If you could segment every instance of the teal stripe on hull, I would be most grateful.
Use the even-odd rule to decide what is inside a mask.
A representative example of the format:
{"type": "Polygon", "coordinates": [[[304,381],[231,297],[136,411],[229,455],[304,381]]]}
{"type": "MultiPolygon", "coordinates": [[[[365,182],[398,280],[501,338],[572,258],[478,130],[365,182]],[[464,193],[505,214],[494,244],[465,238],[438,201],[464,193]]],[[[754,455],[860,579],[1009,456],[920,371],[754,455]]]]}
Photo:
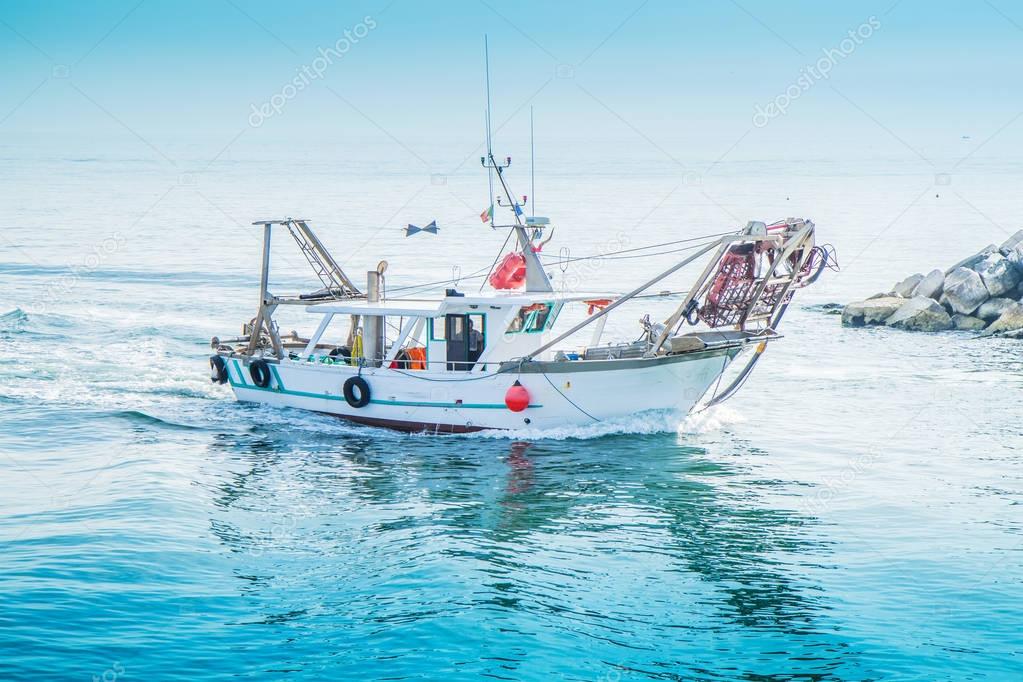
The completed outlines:
{"type": "MultiPolygon", "coordinates": [[[[276,368],[271,364],[271,370],[280,388],[262,388],[245,382],[240,363],[234,360],[233,366],[242,378],[241,382],[236,382],[229,371],[228,373],[230,385],[234,388],[239,387],[249,390],[261,391],[273,393],[328,400],[343,401],[345,397],[292,390],[284,388],[276,368]]],[[[397,401],[371,399],[370,404],[397,406],[466,409],[508,409],[505,404],[470,403],[406,401],[395,400],[397,401]]],[[[541,408],[543,404],[529,404],[528,409],[541,408]]]]}

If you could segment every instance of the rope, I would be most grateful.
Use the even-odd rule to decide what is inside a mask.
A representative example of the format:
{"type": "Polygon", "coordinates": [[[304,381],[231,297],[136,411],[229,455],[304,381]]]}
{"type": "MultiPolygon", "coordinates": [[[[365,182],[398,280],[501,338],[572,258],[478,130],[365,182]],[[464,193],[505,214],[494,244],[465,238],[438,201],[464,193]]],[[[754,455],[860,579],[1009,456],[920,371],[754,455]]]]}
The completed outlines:
{"type": "Polygon", "coordinates": [[[434,382],[451,383],[458,383],[492,378],[495,373],[482,373],[478,376],[464,379],[437,379],[406,372],[398,369],[391,369],[390,371],[421,380],[434,382]]]}
{"type": "Polygon", "coordinates": [[[678,240],[610,252],[610,254],[600,254],[564,259],[559,259],[548,261],[552,264],[556,262],[568,263],[585,260],[600,259],[614,260],[616,259],[654,256],[678,252],[707,245],[705,244],[699,244],[681,249],[672,250],[650,254],[641,254],[633,256],[620,256],[619,254],[631,253],[660,247],[711,239],[734,233],[731,231],[721,233],[678,240]]]}
{"type": "Polygon", "coordinates": [[[717,392],[720,388],[720,386],[724,373],[727,368],[730,359],[726,353],[723,357],[723,365],[718,377],[713,391],[711,395],[711,399],[701,408],[695,412],[691,412],[688,416],[694,416],[700,414],[709,409],[716,399],[717,392]]]}
{"type": "Polygon", "coordinates": [[[469,275],[445,280],[409,285],[398,287],[392,287],[388,290],[391,292],[428,288],[434,286],[451,283],[483,277],[487,268],[482,268],[469,275]]]}
{"type": "MultiPolygon", "coordinates": [[[[660,252],[635,254],[636,251],[644,251],[655,248],[715,238],[734,233],[729,231],[720,233],[666,242],[616,251],[606,254],[600,254],[564,259],[537,254],[541,259],[545,259],[544,265],[563,264],[594,259],[613,260],[652,257],[682,252],[703,247],[710,242],[660,252]],[[625,256],[619,254],[634,254],[625,256]]],[[[456,278],[389,288],[390,292],[406,292],[419,293],[436,286],[488,277],[493,270],[500,256],[488,267],[482,268],[466,276],[456,278]]],[[[502,253],[510,238],[510,231],[502,247],[502,253]]]]}
{"type": "MultiPolygon", "coordinates": [[[[512,235],[512,231],[509,231],[503,244],[497,255],[488,270],[486,277],[489,278],[493,272],[494,267],[496,266],[500,257],[512,235]]],[[[482,291],[484,285],[481,284],[480,291],[482,291]]]]}
{"type": "Polygon", "coordinates": [[[569,398],[561,391],[557,387],[550,379],[546,373],[542,373],[544,377],[554,390],[575,408],[595,422],[600,422],[600,420],[587,412],[569,398]]]}

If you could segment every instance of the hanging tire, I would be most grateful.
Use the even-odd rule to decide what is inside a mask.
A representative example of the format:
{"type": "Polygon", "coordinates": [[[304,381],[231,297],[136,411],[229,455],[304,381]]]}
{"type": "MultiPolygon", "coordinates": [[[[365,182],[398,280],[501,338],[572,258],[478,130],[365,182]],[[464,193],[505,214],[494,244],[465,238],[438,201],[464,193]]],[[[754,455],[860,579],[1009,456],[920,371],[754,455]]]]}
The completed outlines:
{"type": "Polygon", "coordinates": [[[360,408],[364,407],[370,403],[371,397],[370,389],[368,383],[360,376],[354,376],[346,380],[343,385],[343,394],[347,403],[354,408],[360,408]]]}
{"type": "Polygon", "coordinates": [[[271,380],[271,372],[268,363],[262,359],[258,359],[251,362],[249,366],[250,375],[255,385],[260,388],[268,388],[271,380]]]}
{"type": "Polygon", "coordinates": [[[209,360],[211,371],[211,382],[218,384],[225,384],[228,379],[228,374],[226,361],[219,355],[212,355],[209,360]]]}

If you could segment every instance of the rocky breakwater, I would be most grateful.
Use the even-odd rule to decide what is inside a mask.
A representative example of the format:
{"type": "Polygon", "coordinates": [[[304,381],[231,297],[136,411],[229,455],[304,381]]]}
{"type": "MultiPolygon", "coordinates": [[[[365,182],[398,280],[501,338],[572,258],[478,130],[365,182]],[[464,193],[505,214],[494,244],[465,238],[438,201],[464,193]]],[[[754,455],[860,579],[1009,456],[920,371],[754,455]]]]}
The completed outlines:
{"type": "Polygon", "coordinates": [[[936,269],[927,274],[915,274],[897,283],[891,291],[875,295],[869,299],[845,305],[842,312],[842,323],[849,326],[883,325],[907,330],[931,332],[951,330],[975,331],[983,334],[1023,338],[1023,229],[999,246],[993,244],[946,270],[936,269]]]}

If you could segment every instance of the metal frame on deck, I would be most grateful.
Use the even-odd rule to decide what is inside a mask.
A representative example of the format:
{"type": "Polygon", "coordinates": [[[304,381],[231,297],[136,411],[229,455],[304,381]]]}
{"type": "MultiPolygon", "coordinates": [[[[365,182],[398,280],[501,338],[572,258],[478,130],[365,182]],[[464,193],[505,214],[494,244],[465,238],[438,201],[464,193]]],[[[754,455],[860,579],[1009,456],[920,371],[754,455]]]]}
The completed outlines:
{"type": "Polygon", "coordinates": [[[768,234],[763,223],[749,223],[741,234],[721,237],[616,300],[609,305],[523,357],[521,362],[529,362],[589,325],[603,318],[613,310],[641,294],[659,282],[708,253],[716,249],[715,255],[709,262],[678,308],[664,321],[664,328],[644,355],[649,359],[658,355],[692,305],[708,292],[723,258],[730,248],[743,244],[761,245],[768,242],[776,242],[775,255],[770,268],[757,278],[754,293],[735,328],[744,331],[753,311],[761,303],[768,286],[781,288],[768,314],[755,317],[767,321],[766,329],[773,331],[780,320],[791,291],[808,259],[814,244],[814,224],[808,220],[786,224],[786,228],[799,229],[795,234],[768,234]],[[799,253],[799,260],[794,265],[788,261],[794,253],[799,253]],[[788,271],[779,275],[777,271],[784,265],[788,271]],[[763,234],[754,232],[763,227],[763,234]]]}

